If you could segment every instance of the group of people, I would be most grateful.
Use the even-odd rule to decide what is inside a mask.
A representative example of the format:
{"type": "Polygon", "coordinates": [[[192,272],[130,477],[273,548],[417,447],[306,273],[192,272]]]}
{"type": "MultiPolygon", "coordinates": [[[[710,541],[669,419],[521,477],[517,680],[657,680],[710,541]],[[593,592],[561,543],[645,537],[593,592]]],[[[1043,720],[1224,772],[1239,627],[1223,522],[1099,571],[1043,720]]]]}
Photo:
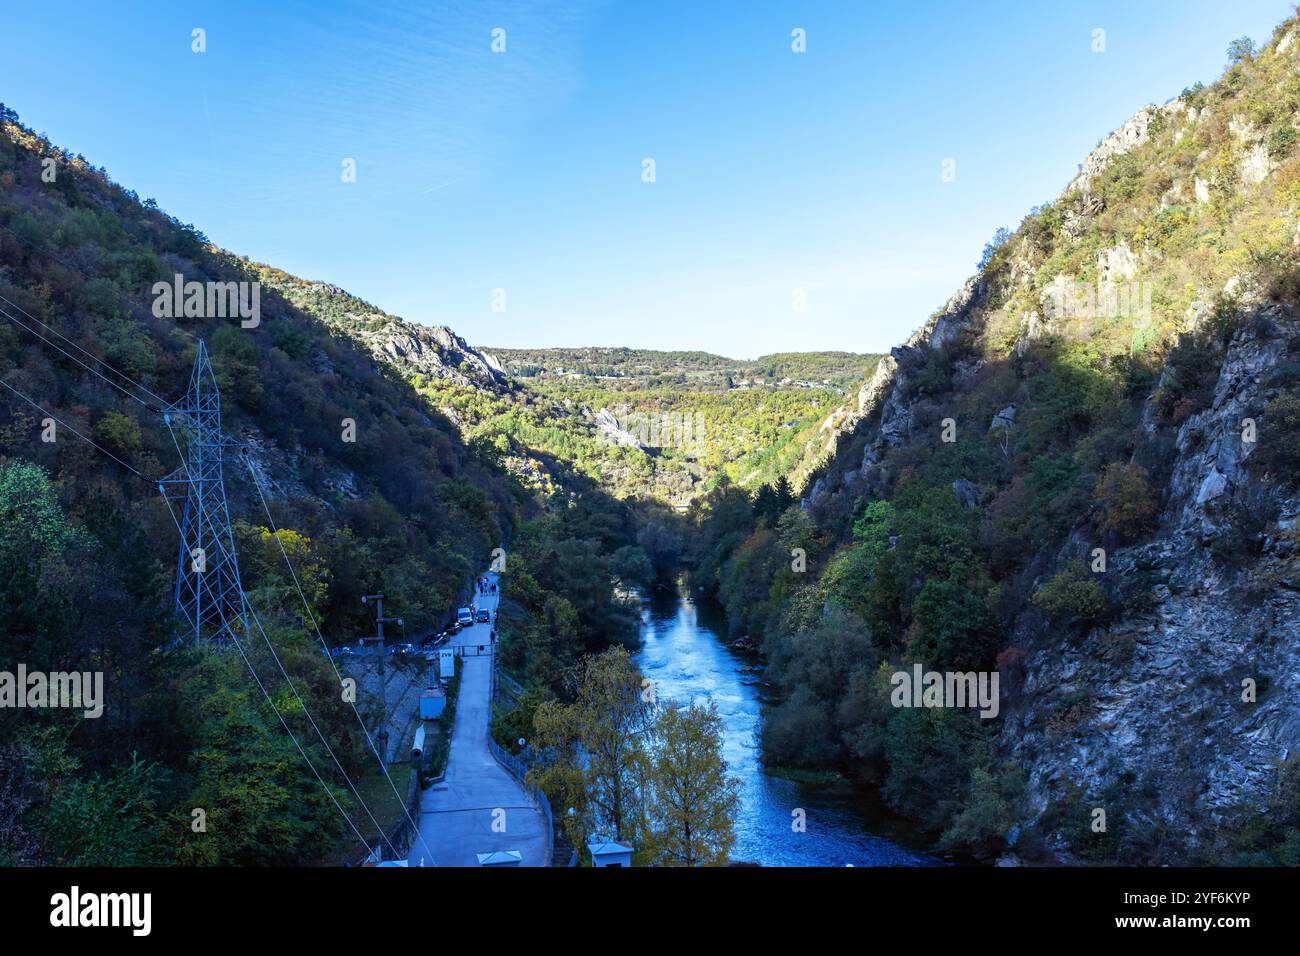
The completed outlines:
{"type": "MultiPolygon", "coordinates": [[[[486,576],[478,578],[477,584],[479,595],[491,595],[495,596],[497,593],[497,582],[489,580],[486,576]]],[[[493,643],[497,640],[496,620],[496,615],[492,613],[490,618],[491,626],[490,638],[493,643]]]]}

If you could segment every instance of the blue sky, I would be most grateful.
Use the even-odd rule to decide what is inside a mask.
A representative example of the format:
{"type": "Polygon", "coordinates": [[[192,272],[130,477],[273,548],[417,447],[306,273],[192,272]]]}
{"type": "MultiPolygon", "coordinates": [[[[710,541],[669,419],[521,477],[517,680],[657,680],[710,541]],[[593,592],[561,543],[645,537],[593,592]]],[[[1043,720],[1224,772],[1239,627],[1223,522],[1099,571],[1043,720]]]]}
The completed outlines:
{"type": "Polygon", "coordinates": [[[975,3],[616,2],[373,4],[321,1],[310,3],[10,3],[0,35],[0,97],[29,123],[234,252],[340,286],[412,321],[451,326],[476,344],[517,347],[603,345],[706,350],[739,357],[791,350],[883,351],[903,340],[965,280],[992,232],[1058,194],[1099,139],[1147,102],[1162,102],[1192,83],[1217,78],[1230,40],[1245,33],[1262,43],[1293,7],[1282,0],[975,3]],[[192,29],[206,30],[207,53],[191,52],[192,29]],[[790,50],[794,28],[806,30],[807,52],[790,50]],[[492,29],[505,29],[505,54],[492,53],[492,29]],[[356,159],[356,183],[341,181],[345,158],[356,159]],[[642,182],[642,160],[654,159],[656,182],[642,182]],[[505,313],[492,312],[494,289],[505,289],[505,313]],[[1105,53],[1091,51],[1096,28],[1105,29],[1105,53]],[[942,181],[945,159],[955,160],[956,181],[942,181]]]}

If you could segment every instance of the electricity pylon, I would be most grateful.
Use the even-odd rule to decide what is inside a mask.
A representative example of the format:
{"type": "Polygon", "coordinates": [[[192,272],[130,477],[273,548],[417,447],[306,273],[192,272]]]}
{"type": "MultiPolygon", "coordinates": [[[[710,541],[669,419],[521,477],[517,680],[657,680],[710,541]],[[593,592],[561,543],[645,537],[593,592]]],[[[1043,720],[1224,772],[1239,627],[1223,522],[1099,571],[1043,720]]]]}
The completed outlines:
{"type": "Polygon", "coordinates": [[[171,500],[184,500],[175,592],[175,610],[184,627],[184,636],[196,640],[245,639],[249,634],[247,605],[242,587],[223,481],[223,452],[234,444],[221,433],[220,393],[204,344],[200,339],[189,387],[184,397],[164,410],[164,420],[184,460],[182,467],[160,482],[160,490],[171,500]],[[184,437],[183,451],[178,433],[184,437]]]}

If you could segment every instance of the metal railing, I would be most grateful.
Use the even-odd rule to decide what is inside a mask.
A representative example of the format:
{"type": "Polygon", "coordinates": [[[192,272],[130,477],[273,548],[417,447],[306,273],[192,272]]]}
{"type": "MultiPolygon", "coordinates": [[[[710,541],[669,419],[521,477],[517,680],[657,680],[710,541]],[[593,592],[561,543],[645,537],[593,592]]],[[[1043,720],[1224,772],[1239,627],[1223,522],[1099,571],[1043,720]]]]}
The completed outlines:
{"type": "Polygon", "coordinates": [[[500,765],[517,780],[542,811],[546,819],[548,838],[546,860],[545,865],[550,867],[554,852],[554,825],[551,807],[545,794],[540,788],[528,783],[526,779],[526,766],[517,758],[509,754],[488,735],[488,744],[490,752],[500,765]]]}
{"type": "MultiPolygon", "coordinates": [[[[550,867],[554,854],[554,823],[552,811],[549,801],[545,794],[539,787],[529,784],[526,778],[527,768],[522,761],[505,751],[492,737],[490,728],[487,739],[490,753],[503,768],[515,778],[542,811],[546,819],[547,833],[547,849],[545,865],[550,867]]],[[[489,698],[489,711],[494,707],[497,686],[497,666],[496,655],[492,654],[491,686],[489,698]]]]}

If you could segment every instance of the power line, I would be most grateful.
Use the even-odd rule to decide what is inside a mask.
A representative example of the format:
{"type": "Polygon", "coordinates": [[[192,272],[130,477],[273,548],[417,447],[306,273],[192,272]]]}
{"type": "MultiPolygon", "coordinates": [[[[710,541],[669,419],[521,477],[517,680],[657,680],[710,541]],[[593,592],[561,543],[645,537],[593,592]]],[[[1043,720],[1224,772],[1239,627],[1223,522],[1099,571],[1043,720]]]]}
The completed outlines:
{"type": "MultiPolygon", "coordinates": [[[[146,387],[136,382],[123,373],[97,357],[55,329],[33,316],[20,306],[0,294],[0,299],[10,303],[15,308],[72,345],[84,354],[108,368],[134,386],[152,397],[165,404],[164,399],[146,387]]],[[[32,241],[24,238],[7,225],[0,224],[0,228],[11,234],[18,241],[41,254],[80,274],[87,279],[96,278],[85,270],[68,262],[45,248],[36,246],[32,241]]]]}
{"type": "MultiPolygon", "coordinates": [[[[84,355],[129,382],[135,387],[161,402],[162,398],[130,378],[105,361],[97,357],[51,326],[37,318],[7,297],[0,293],[0,299],[39,325],[70,344],[84,355]]],[[[112,387],[117,389],[133,400],[156,412],[160,410],[139,398],[106,377],[33,329],[29,328],[4,310],[0,310],[3,315],[25,330],[41,339],[81,366],[99,377],[112,387]]]]}
{"type": "MultiPolygon", "coordinates": [[[[33,329],[27,326],[4,310],[0,308],[0,314],[19,327],[40,339],[63,355],[98,377],[112,387],[120,391],[129,398],[139,403],[145,407],[150,408],[148,404],[116,383],[108,379],[97,370],[87,365],[71,354],[33,329]]],[[[9,302],[4,296],[0,295],[0,299],[9,302]]],[[[156,411],[159,409],[150,409],[156,411]]]]}
{"type": "MultiPolygon", "coordinates": [[[[248,669],[254,681],[311,771],[318,781],[321,787],[367,851],[368,855],[373,853],[368,841],[361,833],[350,816],[344,809],[333,792],[317,770],[281,712],[275,704],[238,640],[232,641],[248,669]]],[[[169,511],[180,534],[180,524],[171,505],[164,496],[169,511]]]]}
{"type": "MultiPolygon", "coordinates": [[[[382,840],[386,843],[396,856],[396,850],[369,808],[365,803],[355,785],[342,766],[288,674],[254,610],[240,587],[240,595],[250,612],[276,664],[322,744],[360,805],[377,829],[382,840]]],[[[33,335],[84,369],[95,375],[110,386],[155,413],[162,413],[162,408],[151,405],[110,379],[34,329],[25,324],[2,308],[0,314],[25,331],[33,335]]],[[[134,387],[156,399],[163,405],[167,405],[166,400],[118,370],[110,364],[94,355],[59,331],[32,315],[15,302],[0,293],[0,301],[5,302],[43,328],[51,332],[89,358],[129,383],[134,387]]],[[[348,701],[361,726],[363,734],[378,758],[381,770],[414,831],[428,851],[428,846],[413,819],[404,799],[399,793],[382,759],[379,755],[354,702],[348,701]]],[[[337,678],[342,682],[342,677],[328,652],[328,648],[307,602],[299,581],[277,532],[276,539],[292,575],[297,589],[307,611],[307,617],[311,620],[337,678]]],[[[100,452],[111,458],[145,481],[156,484],[161,492],[163,487],[159,481],[147,477],[137,470],[56,417],[51,415],[54,420],[100,452]]],[[[233,642],[248,666],[253,677],[287,731],[288,725],[266,692],[259,677],[244,653],[237,638],[233,642]]],[[[0,383],[26,401],[39,411],[46,412],[41,406],[17,389],[0,379],[0,383]]],[[[187,475],[189,474],[185,457],[181,451],[170,421],[166,421],[167,427],[187,475]]],[[[184,533],[169,500],[163,491],[164,501],[182,538],[182,547],[184,533]]],[[[254,475],[254,482],[270,521],[270,512],[259,483],[254,475]]],[[[349,817],[348,822],[366,847],[370,849],[368,842],[361,835],[349,817]]],[[[290,735],[303,757],[307,759],[301,746],[290,730],[290,735]]],[[[324,786],[323,781],[313,765],[307,760],[309,766],[324,786]]],[[[1,226],[21,241],[25,241],[6,226],[1,226]]],[[[63,261],[45,251],[41,250],[57,261],[63,261]]],[[[63,263],[71,268],[76,268],[67,263],[63,263]]],[[[178,568],[178,574],[183,572],[178,568]]],[[[334,800],[337,807],[338,802],[334,800]]]]}
{"type": "MultiPolygon", "coordinates": [[[[361,796],[359,791],[331,748],[283,665],[253,607],[249,602],[249,611],[285,681],[321,742],[361,807],[374,825],[382,841],[386,844],[395,857],[399,854],[378,821],[361,796]]],[[[369,851],[368,841],[362,840],[366,844],[369,851]]]]}
{"type": "MultiPolygon", "coordinates": [[[[369,842],[361,833],[318,772],[267,691],[251,662],[237,639],[232,641],[249,670],[255,682],[312,772],[367,851],[372,852],[369,842]]],[[[282,664],[254,611],[250,607],[258,626],[280,670],[326,750],[340,771],[361,806],[379,831],[380,836],[396,856],[396,851],[336,757],[282,664]]],[[[157,485],[161,491],[161,483],[156,479],[151,479],[52,414],[37,402],[15,387],[0,378],[0,384],[39,411],[45,414],[95,449],[113,460],[144,481],[157,485]]],[[[162,497],[178,531],[183,536],[181,525],[164,492],[162,497]]],[[[169,423],[168,428],[179,456],[181,451],[169,423]]],[[[399,798],[404,810],[406,804],[399,798]]],[[[241,596],[246,601],[246,594],[241,596]]],[[[181,454],[183,465],[185,460],[181,454]]]]}
{"type": "MultiPolygon", "coordinates": [[[[271,529],[303,603],[305,614],[304,620],[310,621],[334,673],[342,685],[343,679],[326,642],[291,561],[279,536],[279,530],[273,518],[259,479],[250,462],[245,457],[245,462],[257,490],[271,529]]],[[[433,865],[437,866],[436,859],[411,814],[405,800],[398,792],[383,758],[379,753],[354,701],[348,701],[388,783],[403,809],[408,821],[427,852],[433,865]]],[[[385,693],[382,685],[379,693],[385,693]]]]}
{"type": "MultiPolygon", "coordinates": [[[[275,663],[325,750],[354,796],[379,833],[380,839],[387,843],[394,856],[399,855],[343,766],[317,723],[306,702],[298,691],[274,646],[240,583],[239,587],[241,602],[253,619],[275,663]]],[[[188,459],[181,451],[175,432],[168,419],[167,427],[175,448],[182,461],[182,468],[188,477],[190,474],[188,459]]],[[[239,646],[239,639],[237,634],[233,643],[239,646]]],[[[184,533],[178,522],[178,529],[184,539],[184,533]]]]}
{"type": "Polygon", "coordinates": [[[21,391],[0,378],[0,384],[18,396],[33,407],[53,420],[59,425],[72,433],[143,480],[151,484],[157,484],[157,479],[150,478],[99,445],[60,419],[21,391]]]}

